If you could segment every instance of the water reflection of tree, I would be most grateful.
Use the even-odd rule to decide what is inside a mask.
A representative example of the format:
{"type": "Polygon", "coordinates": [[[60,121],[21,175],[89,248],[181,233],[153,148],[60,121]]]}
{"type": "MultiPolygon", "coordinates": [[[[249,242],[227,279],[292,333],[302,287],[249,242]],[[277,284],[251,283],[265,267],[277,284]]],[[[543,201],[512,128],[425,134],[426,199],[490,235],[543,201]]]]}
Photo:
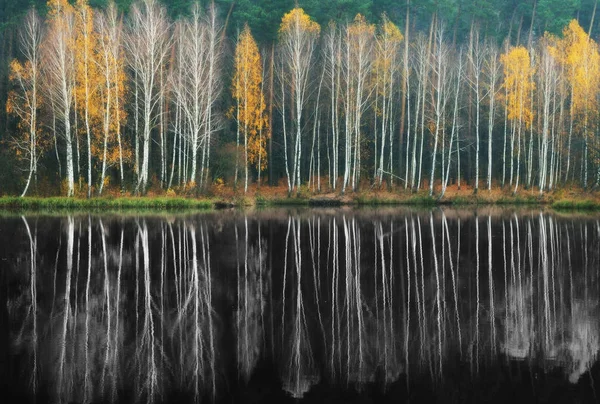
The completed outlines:
{"type": "Polygon", "coordinates": [[[384,382],[395,381],[402,370],[402,359],[398,356],[399,329],[396,325],[397,316],[394,312],[395,305],[394,294],[393,251],[395,227],[393,223],[384,228],[381,222],[373,222],[373,255],[366,262],[364,258],[360,225],[355,218],[342,217],[339,223],[335,218],[328,226],[329,234],[326,247],[329,270],[329,286],[325,284],[325,301],[330,302],[331,308],[321,313],[326,319],[327,325],[322,328],[325,338],[326,363],[330,378],[360,387],[366,383],[375,381],[376,374],[380,374],[384,382]]]}
{"type": "Polygon", "coordinates": [[[216,324],[213,294],[213,280],[208,229],[206,225],[183,221],[178,223],[174,231],[172,224],[163,227],[164,232],[161,236],[164,254],[171,250],[172,275],[171,284],[167,284],[167,257],[160,259],[164,273],[160,275],[160,286],[161,306],[170,303],[170,307],[161,309],[163,326],[167,331],[162,338],[161,344],[165,370],[170,372],[159,379],[164,385],[172,377],[176,388],[181,391],[192,392],[195,401],[199,401],[206,395],[211,396],[216,393],[217,373],[217,360],[216,343],[218,336],[216,324]],[[164,302],[163,292],[175,289],[174,302],[164,302]]]}
{"type": "Polygon", "coordinates": [[[53,255],[52,251],[38,252],[37,234],[26,218],[22,219],[29,242],[27,258],[29,269],[29,286],[15,300],[13,317],[26,313],[19,322],[19,334],[13,338],[15,349],[25,352],[29,358],[29,386],[34,391],[46,391],[54,400],[62,402],[117,401],[121,390],[133,387],[139,400],[151,402],[165,394],[170,386],[169,380],[176,380],[180,389],[193,392],[198,402],[207,391],[216,391],[215,313],[212,301],[209,238],[207,226],[196,227],[185,222],[178,223],[175,232],[171,224],[163,223],[153,233],[146,220],[138,220],[133,230],[119,222],[106,224],[103,220],[84,217],[66,217],[63,230],[66,243],[58,243],[57,259],[50,278],[56,279],[53,286],[40,283],[48,268],[38,269],[39,263],[44,264],[43,254],[53,255]],[[39,304],[41,300],[50,296],[55,304],[39,304]],[[153,245],[158,240],[160,250],[153,245]],[[42,284],[42,295],[38,292],[42,284]],[[111,233],[117,227],[117,234],[111,233]]]}
{"type": "Polygon", "coordinates": [[[261,237],[259,222],[258,227],[258,238],[254,244],[249,238],[248,219],[244,220],[244,233],[243,244],[238,241],[238,255],[243,254],[243,266],[238,267],[237,278],[237,304],[235,320],[236,324],[237,357],[239,373],[244,381],[248,382],[261,356],[265,337],[265,313],[269,289],[270,270],[266,268],[267,249],[265,241],[261,237]]]}
{"type": "MultiPolygon", "coordinates": [[[[110,397],[110,392],[116,391],[118,380],[119,356],[113,353],[123,345],[123,332],[113,308],[119,306],[120,297],[118,279],[107,271],[105,236],[103,225],[93,227],[90,220],[79,220],[68,216],[64,227],[66,235],[65,270],[63,281],[53,287],[52,294],[61,296],[55,306],[48,311],[48,305],[39,302],[49,293],[41,279],[45,274],[46,268],[37,268],[44,263],[42,254],[38,249],[37,220],[33,231],[27,218],[22,217],[30,243],[29,264],[30,268],[29,287],[23,291],[23,296],[27,296],[28,306],[27,314],[22,320],[21,337],[14,342],[27,352],[32,362],[29,379],[31,388],[35,391],[39,388],[46,390],[59,401],[89,401],[95,396],[110,397]],[[90,255],[86,262],[82,262],[79,248],[91,249],[92,233],[99,234],[104,252],[99,257],[90,255]],[[102,279],[96,288],[89,286],[92,282],[96,284],[98,279],[102,279]],[[37,290],[41,288],[41,297],[37,290]]],[[[59,267],[55,265],[52,277],[56,279],[59,267]]]]}
{"type": "Polygon", "coordinates": [[[304,292],[302,287],[303,277],[308,275],[303,274],[301,228],[301,223],[300,219],[289,217],[285,242],[282,294],[281,323],[282,324],[280,334],[282,363],[281,368],[283,388],[294,397],[298,398],[308,391],[313,384],[317,382],[320,376],[315,365],[310,337],[310,330],[307,321],[304,292]],[[288,269],[288,258],[292,263],[288,269]]]}
{"type": "MultiPolygon", "coordinates": [[[[510,223],[510,238],[507,242],[512,253],[505,268],[505,292],[503,316],[504,336],[503,351],[508,357],[532,361],[541,357],[544,362],[543,366],[563,368],[571,383],[576,383],[582,374],[589,370],[596,359],[600,349],[598,315],[598,288],[590,288],[590,284],[597,285],[598,275],[596,271],[589,272],[591,253],[597,262],[598,250],[590,247],[588,224],[582,223],[575,229],[574,224],[561,226],[550,216],[540,214],[537,219],[527,219],[524,244],[520,244],[517,231],[519,222],[515,217],[510,223]]],[[[599,232],[592,241],[597,245],[599,232]]]]}
{"type": "Polygon", "coordinates": [[[372,234],[366,234],[345,217],[339,226],[334,218],[328,228],[328,263],[331,267],[330,288],[327,334],[327,360],[331,377],[354,384],[372,381],[379,370],[385,369],[386,380],[393,381],[416,365],[417,372],[429,372],[435,377],[443,377],[444,363],[457,356],[470,361],[475,374],[482,362],[494,362],[499,355],[536,362],[536,366],[562,366],[572,382],[593,365],[598,352],[597,289],[597,273],[590,270],[590,263],[599,261],[591,246],[598,242],[599,232],[592,239],[585,229],[561,229],[552,216],[514,217],[500,227],[489,217],[467,221],[469,227],[461,229],[460,221],[450,222],[442,212],[439,218],[430,217],[428,223],[419,215],[404,220],[404,243],[399,244],[401,261],[394,264],[393,221],[389,231],[383,231],[384,224],[376,221],[372,234]],[[375,247],[369,253],[370,266],[361,258],[361,236],[373,241],[375,247]],[[465,231],[474,252],[466,261],[459,247],[465,231]],[[575,257],[573,249],[574,237],[580,246],[575,257]],[[365,292],[373,285],[374,297],[366,297],[365,292]],[[399,289],[402,272],[406,283],[399,289]]]}
{"type": "Polygon", "coordinates": [[[53,387],[50,393],[55,401],[118,401],[122,390],[133,386],[135,399],[146,402],[163,400],[173,390],[187,392],[195,401],[216,397],[220,377],[228,371],[230,357],[242,384],[249,383],[261,360],[274,360],[286,391],[298,398],[323,378],[359,388],[376,381],[386,386],[404,376],[407,384],[424,374],[437,381],[449,374],[454,360],[469,364],[473,373],[501,359],[527,361],[532,366],[563,369],[566,380],[576,383],[593,365],[600,349],[598,278],[600,231],[598,222],[560,219],[545,213],[496,219],[486,215],[464,219],[439,212],[363,218],[353,214],[324,214],[288,215],[284,222],[271,222],[268,226],[280,231],[278,240],[263,238],[264,224],[246,215],[242,221],[222,219],[220,230],[202,218],[134,218],[130,220],[81,216],[62,218],[58,237],[41,250],[41,237],[57,227],[39,219],[20,218],[19,251],[10,275],[19,287],[8,302],[11,319],[11,350],[27,358],[27,382],[35,391],[53,387]]]}

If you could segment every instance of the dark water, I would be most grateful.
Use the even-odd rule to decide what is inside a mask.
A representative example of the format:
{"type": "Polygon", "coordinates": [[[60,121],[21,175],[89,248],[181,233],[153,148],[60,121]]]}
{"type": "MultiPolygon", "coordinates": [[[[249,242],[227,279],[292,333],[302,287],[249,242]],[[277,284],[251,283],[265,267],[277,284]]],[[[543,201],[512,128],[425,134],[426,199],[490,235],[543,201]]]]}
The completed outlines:
{"type": "Polygon", "coordinates": [[[391,209],[374,211],[330,210],[277,210],[249,213],[230,211],[192,216],[15,216],[0,218],[0,379],[3,402],[255,402],[304,400],[314,402],[595,402],[600,391],[600,366],[596,363],[600,346],[600,217],[560,216],[544,212],[489,209],[476,211],[391,209]]]}

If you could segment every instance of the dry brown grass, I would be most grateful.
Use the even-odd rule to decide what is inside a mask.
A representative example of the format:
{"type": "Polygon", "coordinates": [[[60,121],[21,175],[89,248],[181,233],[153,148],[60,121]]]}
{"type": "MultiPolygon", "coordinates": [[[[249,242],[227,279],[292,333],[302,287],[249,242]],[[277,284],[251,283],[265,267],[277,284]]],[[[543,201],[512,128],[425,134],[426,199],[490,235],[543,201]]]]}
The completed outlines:
{"type": "MultiPolygon", "coordinates": [[[[200,189],[193,184],[182,187],[177,187],[167,190],[160,188],[159,181],[154,181],[144,197],[159,198],[163,197],[178,198],[208,199],[239,205],[300,203],[313,199],[334,201],[344,204],[393,204],[397,203],[430,204],[435,202],[458,205],[479,204],[552,204],[559,201],[592,201],[600,204],[600,191],[587,191],[577,186],[563,186],[556,190],[540,194],[537,188],[527,189],[520,187],[517,194],[513,194],[513,187],[506,185],[503,189],[499,183],[494,183],[490,192],[483,181],[476,195],[472,185],[463,182],[460,188],[455,184],[448,185],[444,197],[440,199],[441,183],[437,182],[434,187],[433,199],[429,197],[429,189],[427,181],[422,182],[422,188],[416,192],[404,188],[403,183],[397,181],[391,189],[385,181],[382,185],[373,184],[368,180],[363,180],[357,192],[348,187],[343,195],[340,188],[341,181],[338,182],[338,189],[330,190],[328,177],[321,177],[321,192],[316,185],[316,178],[308,184],[304,184],[289,196],[285,178],[280,180],[276,186],[269,186],[266,180],[260,185],[256,183],[249,184],[248,191],[244,192],[243,181],[239,181],[237,188],[218,180],[213,183],[206,189],[200,189]]],[[[117,184],[110,183],[104,190],[102,197],[108,198],[135,197],[135,193],[130,191],[122,192],[117,184]]],[[[76,184],[76,197],[85,198],[87,194],[87,187],[76,184]]],[[[96,188],[92,193],[96,196],[96,188]]],[[[52,196],[43,194],[39,196],[52,196]]]]}

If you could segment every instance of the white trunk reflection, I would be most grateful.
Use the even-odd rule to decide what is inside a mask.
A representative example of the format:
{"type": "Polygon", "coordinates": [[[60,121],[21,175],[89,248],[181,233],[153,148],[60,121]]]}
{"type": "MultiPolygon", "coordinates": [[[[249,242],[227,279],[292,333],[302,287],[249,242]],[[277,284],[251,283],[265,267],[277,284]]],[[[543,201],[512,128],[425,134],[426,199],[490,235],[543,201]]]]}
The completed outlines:
{"type": "Polygon", "coordinates": [[[6,275],[11,287],[8,301],[10,348],[15,357],[25,358],[23,383],[28,391],[51,395],[52,402],[116,402],[129,397],[141,402],[163,402],[182,394],[194,402],[225,399],[267,375],[295,398],[330,384],[368,393],[371,385],[386,393],[401,387],[408,392],[429,382],[438,387],[459,365],[476,380],[491,368],[522,365],[528,369],[561,370],[564,383],[590,384],[588,375],[600,352],[600,307],[598,263],[600,259],[600,221],[584,217],[562,217],[544,212],[505,213],[482,207],[475,213],[445,209],[429,211],[302,211],[298,213],[254,214],[235,213],[174,217],[68,216],[64,218],[20,217],[12,220],[16,239],[6,275]]]}

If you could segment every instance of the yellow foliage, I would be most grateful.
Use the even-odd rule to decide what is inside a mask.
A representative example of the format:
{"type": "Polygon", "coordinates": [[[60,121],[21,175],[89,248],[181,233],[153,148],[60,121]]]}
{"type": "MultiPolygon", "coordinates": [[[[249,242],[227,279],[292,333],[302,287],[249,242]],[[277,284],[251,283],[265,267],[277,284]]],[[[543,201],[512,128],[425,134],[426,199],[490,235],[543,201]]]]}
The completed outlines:
{"type": "Polygon", "coordinates": [[[355,17],[353,23],[349,25],[348,30],[350,36],[358,36],[363,34],[374,35],[375,31],[375,24],[369,24],[364,16],[359,13],[355,17]]]}
{"type": "Polygon", "coordinates": [[[396,59],[398,56],[400,44],[404,38],[398,27],[388,19],[384,13],[382,20],[383,22],[377,35],[377,52],[374,64],[377,80],[377,90],[379,94],[386,95],[387,89],[391,83],[392,77],[392,71],[397,67],[396,59]]]}
{"type": "Polygon", "coordinates": [[[592,41],[576,20],[572,20],[568,26],[563,30],[563,37],[561,47],[563,52],[562,59],[568,69],[568,74],[569,80],[572,90],[572,101],[574,110],[579,111],[585,109],[589,111],[593,111],[597,110],[597,95],[600,83],[600,56],[598,50],[598,46],[595,41],[592,41]]]}
{"type": "Polygon", "coordinates": [[[14,81],[23,76],[24,74],[24,70],[25,70],[23,66],[17,59],[13,59],[10,63],[9,68],[9,79],[10,81],[14,81]]]}
{"type": "Polygon", "coordinates": [[[380,36],[388,38],[388,40],[394,43],[399,43],[404,40],[404,38],[399,28],[384,15],[383,20],[383,24],[381,30],[380,36]]]}
{"type": "Polygon", "coordinates": [[[264,170],[267,164],[266,151],[266,141],[270,135],[268,129],[268,119],[265,109],[264,95],[261,88],[262,80],[262,68],[261,57],[256,43],[247,24],[245,26],[236,44],[235,57],[235,70],[232,85],[233,98],[237,101],[236,120],[241,130],[247,138],[248,163],[256,165],[259,170],[264,170]],[[257,166],[260,159],[260,167],[257,166]]]}
{"type": "MultiPolygon", "coordinates": [[[[47,5],[48,12],[47,13],[50,31],[61,34],[64,33],[69,32],[68,25],[74,12],[73,6],[66,0],[48,0],[47,5]]],[[[67,38],[68,44],[70,47],[74,46],[73,38],[67,38]]]]}
{"type": "Polygon", "coordinates": [[[51,19],[55,17],[60,16],[66,13],[72,12],[72,7],[67,0],[48,0],[47,5],[48,11],[48,15],[51,19]]]}
{"type": "Polygon", "coordinates": [[[598,113],[598,94],[600,90],[600,55],[597,43],[592,40],[576,20],[572,20],[563,30],[563,37],[559,39],[548,35],[548,48],[551,54],[563,67],[570,91],[571,101],[571,118],[583,137],[586,138],[590,137],[594,140],[595,127],[597,120],[588,118],[598,113]]]}
{"type": "Polygon", "coordinates": [[[519,46],[510,48],[506,53],[501,55],[501,59],[504,69],[504,85],[507,90],[508,101],[507,105],[508,113],[508,119],[518,121],[525,124],[528,129],[533,121],[533,113],[531,109],[531,93],[535,86],[533,79],[534,69],[531,65],[531,61],[529,52],[524,46],[519,46]]]}
{"type": "MultiPolygon", "coordinates": [[[[112,32],[116,27],[108,27],[109,22],[105,22],[105,26],[98,32],[96,42],[101,45],[94,56],[98,61],[100,81],[98,94],[101,119],[103,126],[108,120],[107,165],[117,164],[122,156],[124,163],[132,160],[133,151],[130,144],[126,142],[121,133],[121,128],[127,117],[125,109],[126,76],[124,63],[125,57],[123,49],[120,45],[118,33],[112,32]],[[121,151],[119,147],[119,137],[121,137],[121,151]]],[[[103,142],[104,131],[97,130],[96,134],[99,142],[103,142]]]]}
{"type": "Polygon", "coordinates": [[[216,194],[221,194],[225,188],[225,183],[223,179],[219,177],[215,179],[215,180],[213,183],[213,189],[216,194]]]}
{"type": "Polygon", "coordinates": [[[102,104],[99,90],[102,84],[102,76],[99,68],[98,61],[94,53],[98,48],[98,40],[93,24],[93,10],[88,4],[87,0],[77,0],[76,6],[75,45],[75,66],[76,80],[75,95],[77,99],[77,111],[85,122],[86,112],[93,133],[97,133],[100,126],[102,114],[102,104]]]}
{"type": "Polygon", "coordinates": [[[320,32],[320,25],[312,20],[310,16],[304,12],[303,8],[296,7],[289,12],[284,15],[279,29],[279,33],[282,34],[291,32],[293,30],[299,30],[311,33],[318,35],[320,32]]]}

